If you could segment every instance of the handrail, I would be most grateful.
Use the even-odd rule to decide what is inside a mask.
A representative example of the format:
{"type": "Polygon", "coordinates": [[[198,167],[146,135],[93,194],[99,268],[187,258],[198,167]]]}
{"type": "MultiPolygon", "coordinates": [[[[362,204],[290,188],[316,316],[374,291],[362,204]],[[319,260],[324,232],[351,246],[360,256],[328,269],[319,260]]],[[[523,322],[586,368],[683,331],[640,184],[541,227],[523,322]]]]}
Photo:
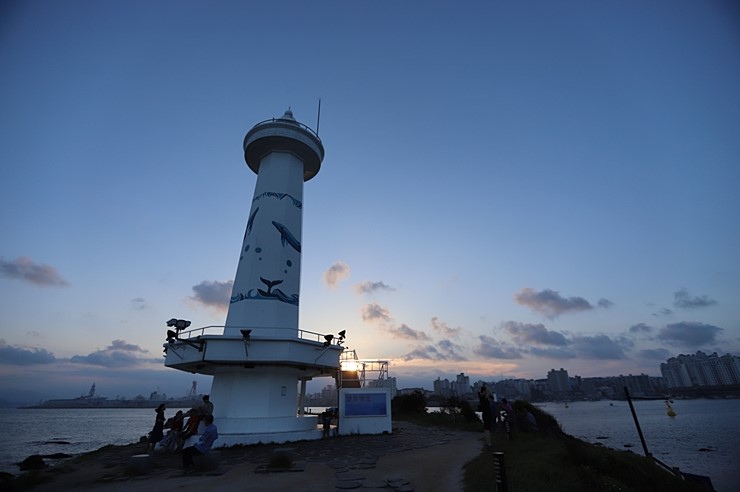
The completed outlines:
{"type": "MultiPolygon", "coordinates": [[[[260,337],[260,331],[272,331],[279,330],[290,331],[298,334],[297,338],[309,340],[314,340],[323,343],[325,342],[325,334],[314,332],[308,330],[291,328],[271,327],[235,326],[229,326],[229,328],[233,328],[238,330],[245,329],[251,330],[251,336],[260,337]]],[[[183,339],[188,339],[197,338],[206,335],[223,335],[226,325],[209,325],[202,327],[196,328],[179,333],[178,338],[183,339]]]]}
{"type": "Polygon", "coordinates": [[[308,126],[295,120],[293,121],[280,118],[272,118],[257,123],[251,128],[253,129],[260,125],[267,123],[272,123],[276,122],[281,123],[285,122],[286,125],[296,125],[303,129],[308,131],[320,141],[321,141],[320,137],[319,137],[318,133],[308,126]]]}

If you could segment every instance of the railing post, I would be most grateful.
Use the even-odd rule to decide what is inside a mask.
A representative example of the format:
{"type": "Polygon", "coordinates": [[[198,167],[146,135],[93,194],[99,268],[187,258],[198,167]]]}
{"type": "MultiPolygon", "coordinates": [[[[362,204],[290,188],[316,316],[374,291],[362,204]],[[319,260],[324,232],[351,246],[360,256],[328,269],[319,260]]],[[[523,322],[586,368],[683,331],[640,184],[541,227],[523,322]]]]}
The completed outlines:
{"type": "Polygon", "coordinates": [[[494,462],[494,466],[496,489],[497,492],[507,492],[507,482],[505,466],[504,453],[502,452],[493,452],[494,462]]]}
{"type": "Polygon", "coordinates": [[[646,457],[652,457],[648,450],[635,410],[629,392],[628,387],[624,385],[624,390],[626,398],[634,420],[639,437],[643,447],[644,451],[646,457]]]}

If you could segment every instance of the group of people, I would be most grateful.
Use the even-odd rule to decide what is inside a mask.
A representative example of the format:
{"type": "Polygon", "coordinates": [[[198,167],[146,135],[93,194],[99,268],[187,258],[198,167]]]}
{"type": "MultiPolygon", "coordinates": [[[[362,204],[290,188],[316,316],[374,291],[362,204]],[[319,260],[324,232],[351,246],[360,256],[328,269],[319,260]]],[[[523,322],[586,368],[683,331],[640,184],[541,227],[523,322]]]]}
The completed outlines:
{"type": "Polygon", "coordinates": [[[486,445],[490,447],[492,443],[491,437],[492,433],[499,424],[506,426],[513,414],[513,408],[505,397],[499,402],[494,399],[493,393],[489,391],[487,385],[483,384],[479,391],[479,410],[482,416],[483,424],[484,441],[486,445]]]}
{"type": "Polygon", "coordinates": [[[187,472],[194,467],[193,456],[206,454],[211,448],[218,435],[217,427],[214,423],[213,412],[214,407],[208,395],[204,395],[201,404],[184,413],[180,410],[167,421],[164,414],[166,407],[164,403],[159,405],[155,410],[155,423],[149,435],[149,451],[153,451],[159,442],[162,449],[173,452],[181,452],[183,466],[187,472]],[[202,421],[205,427],[198,440],[194,445],[183,448],[186,441],[191,437],[198,434],[198,429],[202,421]],[[164,435],[164,428],[169,429],[168,434],[164,435]]]}

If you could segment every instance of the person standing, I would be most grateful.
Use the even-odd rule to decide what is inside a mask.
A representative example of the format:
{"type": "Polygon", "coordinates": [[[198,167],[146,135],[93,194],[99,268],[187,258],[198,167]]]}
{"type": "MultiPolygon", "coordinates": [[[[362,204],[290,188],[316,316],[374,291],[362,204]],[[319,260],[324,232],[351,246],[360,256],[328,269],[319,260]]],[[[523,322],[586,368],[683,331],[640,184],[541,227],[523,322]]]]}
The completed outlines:
{"type": "Polygon", "coordinates": [[[155,413],[156,411],[155,423],[152,430],[149,434],[149,445],[148,450],[153,451],[157,443],[163,439],[164,435],[164,431],[165,417],[164,412],[166,408],[165,404],[163,403],[156,408],[155,413]]]}
{"type": "Polygon", "coordinates": [[[182,454],[182,463],[186,473],[192,470],[194,467],[193,457],[197,455],[202,455],[209,452],[215,440],[218,439],[218,433],[217,426],[213,423],[214,419],[212,415],[207,415],[203,418],[206,425],[205,431],[200,436],[199,441],[194,445],[183,449],[182,454]]]}
{"type": "Polygon", "coordinates": [[[492,419],[492,434],[496,431],[499,423],[501,419],[500,410],[500,405],[498,401],[491,395],[490,399],[492,419]]]}
{"type": "Polygon", "coordinates": [[[491,404],[489,399],[490,393],[489,395],[487,387],[484,383],[479,392],[479,409],[480,409],[483,422],[483,426],[484,442],[487,447],[491,447],[491,427],[492,421],[491,404]]]}
{"type": "Polygon", "coordinates": [[[213,404],[210,400],[209,395],[204,395],[202,398],[203,402],[199,407],[201,418],[202,418],[206,415],[212,415],[214,408],[213,404]]]}
{"type": "Polygon", "coordinates": [[[511,439],[512,435],[511,433],[512,431],[512,419],[514,415],[514,411],[512,406],[506,398],[502,398],[500,406],[501,412],[501,420],[508,439],[511,439]]]}

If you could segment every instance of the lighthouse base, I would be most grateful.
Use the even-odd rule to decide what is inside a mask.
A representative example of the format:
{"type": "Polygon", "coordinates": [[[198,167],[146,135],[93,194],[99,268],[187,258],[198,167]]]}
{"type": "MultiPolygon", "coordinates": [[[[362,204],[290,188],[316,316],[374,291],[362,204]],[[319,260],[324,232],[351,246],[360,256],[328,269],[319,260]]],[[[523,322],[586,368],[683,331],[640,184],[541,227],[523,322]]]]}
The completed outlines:
{"type": "Polygon", "coordinates": [[[320,439],[322,435],[317,415],[298,416],[298,370],[290,367],[256,367],[250,369],[220,368],[213,378],[210,398],[214,405],[214,421],[218,428],[219,437],[215,444],[217,447],[263,443],[280,443],[304,440],[320,439]]]}
{"type": "Polygon", "coordinates": [[[225,447],[237,445],[245,445],[275,443],[277,444],[307,440],[318,440],[322,438],[322,430],[316,426],[316,419],[314,415],[312,429],[289,431],[262,432],[260,433],[219,433],[219,437],[213,447],[225,447]]]}

